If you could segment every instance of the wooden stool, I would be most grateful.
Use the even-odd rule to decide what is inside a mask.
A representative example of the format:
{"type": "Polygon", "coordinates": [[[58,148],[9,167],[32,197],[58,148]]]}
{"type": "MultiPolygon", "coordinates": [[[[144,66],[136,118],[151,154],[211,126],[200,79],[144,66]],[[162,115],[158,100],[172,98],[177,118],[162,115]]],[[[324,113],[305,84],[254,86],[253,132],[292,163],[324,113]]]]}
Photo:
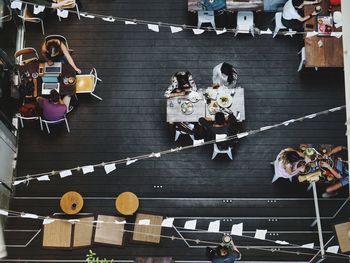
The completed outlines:
{"type": "Polygon", "coordinates": [[[82,208],[84,203],[83,198],[79,193],[74,191],[72,191],[65,193],[61,198],[60,202],[60,206],[63,212],[67,214],[72,215],[76,214],[80,212],[82,208]]]}
{"type": "Polygon", "coordinates": [[[137,196],[134,193],[130,192],[122,192],[117,198],[115,203],[117,211],[123,215],[130,215],[134,214],[137,210],[139,206],[139,200],[137,196]]]}

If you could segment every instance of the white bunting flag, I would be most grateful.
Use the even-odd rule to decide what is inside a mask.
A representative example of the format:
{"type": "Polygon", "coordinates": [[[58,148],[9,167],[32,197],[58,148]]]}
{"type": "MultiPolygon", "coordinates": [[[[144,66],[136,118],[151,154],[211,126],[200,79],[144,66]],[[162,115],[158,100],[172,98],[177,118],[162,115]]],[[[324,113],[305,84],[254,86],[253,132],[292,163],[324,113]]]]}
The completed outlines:
{"type": "Polygon", "coordinates": [[[36,5],[35,4],[33,13],[36,15],[44,11],[45,10],[45,6],[36,5]]]}
{"type": "Polygon", "coordinates": [[[55,219],[49,218],[45,218],[43,221],[43,225],[51,224],[51,223],[55,222],[55,219]]]}
{"type": "Polygon", "coordinates": [[[169,151],[173,152],[176,152],[181,150],[182,148],[183,147],[179,147],[175,148],[173,148],[169,151]]]}
{"type": "Polygon", "coordinates": [[[272,34],[272,31],[268,28],[266,31],[262,30],[260,31],[260,35],[268,34],[272,34]]]}
{"type": "Polygon", "coordinates": [[[14,182],[13,183],[14,186],[18,185],[27,181],[27,179],[23,180],[18,180],[14,182]]]}
{"type": "Polygon", "coordinates": [[[286,121],[282,123],[283,125],[287,126],[291,123],[295,122],[295,119],[291,119],[291,120],[286,121]]]}
{"type": "Polygon", "coordinates": [[[265,127],[261,127],[260,130],[261,131],[263,131],[268,130],[273,128],[275,126],[263,126],[265,127]]]}
{"type": "Polygon", "coordinates": [[[0,215],[8,216],[8,211],[7,211],[0,209],[0,215]]]}
{"type": "Polygon", "coordinates": [[[212,232],[216,233],[220,231],[220,220],[217,220],[209,223],[208,232],[212,232]]]}
{"type": "Polygon", "coordinates": [[[156,32],[159,32],[159,26],[154,24],[149,24],[147,25],[149,30],[156,32]]]}
{"type": "Polygon", "coordinates": [[[107,18],[102,18],[102,20],[109,22],[113,22],[116,20],[112,17],[105,17],[107,18]]]}
{"type": "Polygon", "coordinates": [[[316,117],[318,115],[316,114],[313,114],[305,116],[305,118],[311,119],[316,117]]]}
{"type": "Polygon", "coordinates": [[[129,159],[128,157],[126,164],[127,166],[132,164],[138,161],[138,159],[129,159]]]}
{"type": "Polygon", "coordinates": [[[331,36],[333,36],[337,38],[338,38],[342,37],[343,33],[341,32],[331,32],[331,36]]]}
{"type": "Polygon", "coordinates": [[[236,224],[232,225],[231,231],[231,235],[242,236],[243,232],[243,223],[239,223],[241,224],[236,224]]]}
{"type": "Polygon", "coordinates": [[[59,173],[61,178],[67,177],[72,175],[72,174],[71,170],[63,170],[65,171],[60,171],[59,173]]]}
{"type": "Polygon", "coordinates": [[[194,230],[196,229],[197,220],[188,220],[190,221],[186,221],[184,227],[185,229],[194,230]]]}
{"type": "Polygon", "coordinates": [[[30,218],[35,219],[39,218],[39,216],[34,214],[26,213],[22,213],[20,216],[24,218],[30,218]]]}
{"type": "Polygon", "coordinates": [[[198,146],[204,144],[204,139],[200,140],[193,140],[193,146],[198,146]]]}
{"type": "Polygon", "coordinates": [[[284,33],[285,36],[289,36],[293,37],[297,32],[295,31],[288,31],[284,33]]]}
{"type": "Polygon", "coordinates": [[[219,35],[223,34],[227,32],[226,28],[221,29],[223,30],[216,30],[216,34],[219,35]]]}
{"type": "Polygon", "coordinates": [[[315,31],[311,31],[313,32],[307,32],[306,37],[312,37],[317,35],[319,33],[315,31]]]}
{"type": "Polygon", "coordinates": [[[93,220],[92,223],[104,223],[106,221],[100,220],[93,220]]]}
{"type": "Polygon", "coordinates": [[[22,2],[18,1],[15,1],[11,2],[11,7],[12,9],[16,9],[16,8],[20,10],[22,9],[22,2]]]}
{"type": "Polygon", "coordinates": [[[328,110],[331,112],[333,112],[341,110],[343,107],[338,107],[334,108],[328,110]]]}
{"type": "Polygon", "coordinates": [[[125,24],[128,25],[137,25],[137,23],[135,22],[129,21],[125,21],[125,24]]]}
{"type": "Polygon", "coordinates": [[[93,165],[89,165],[87,166],[83,166],[82,168],[83,174],[91,173],[94,172],[94,166],[93,165]]]}
{"type": "Polygon", "coordinates": [[[275,243],[283,245],[288,245],[289,243],[285,241],[277,240],[276,239],[275,243]]]}
{"type": "Polygon", "coordinates": [[[62,18],[67,18],[69,14],[68,10],[63,10],[57,9],[57,16],[58,16],[62,18]]]}
{"type": "Polygon", "coordinates": [[[331,246],[327,248],[326,252],[333,253],[335,254],[338,253],[339,247],[338,245],[334,245],[336,246],[331,246]]]}
{"type": "Polygon", "coordinates": [[[139,220],[138,223],[140,225],[150,225],[150,219],[141,219],[143,220],[139,220]]]}
{"type": "Polygon", "coordinates": [[[50,179],[48,175],[45,175],[35,178],[39,181],[50,181],[50,179]]]}
{"type": "Polygon", "coordinates": [[[114,223],[117,224],[126,224],[126,221],[125,220],[121,221],[115,220],[114,223]]]}
{"type": "Polygon", "coordinates": [[[194,34],[196,35],[201,34],[206,30],[200,29],[192,29],[194,34]]]}
{"type": "Polygon", "coordinates": [[[313,249],[314,247],[314,243],[307,243],[309,244],[305,244],[300,247],[307,248],[313,249]]]}
{"type": "Polygon", "coordinates": [[[177,33],[183,31],[183,28],[179,27],[170,26],[171,32],[172,33],[177,33]]]}
{"type": "Polygon", "coordinates": [[[257,229],[255,234],[254,238],[259,239],[260,239],[264,240],[266,236],[267,232],[267,230],[261,230],[257,229]]]}
{"type": "Polygon", "coordinates": [[[161,226],[166,227],[171,227],[173,226],[174,218],[165,218],[167,219],[163,219],[161,226]]]}
{"type": "Polygon", "coordinates": [[[247,136],[250,134],[247,132],[242,132],[244,133],[239,133],[237,134],[237,138],[242,138],[247,136]]]}
{"type": "Polygon", "coordinates": [[[87,18],[94,19],[95,17],[95,16],[87,14],[88,13],[80,13],[80,16],[87,18]]]}
{"type": "Polygon", "coordinates": [[[104,167],[106,174],[108,174],[115,170],[116,168],[116,167],[115,163],[110,164],[104,165],[104,167]]]}
{"type": "Polygon", "coordinates": [[[159,158],[161,157],[161,153],[156,153],[155,152],[154,157],[159,158]]]}

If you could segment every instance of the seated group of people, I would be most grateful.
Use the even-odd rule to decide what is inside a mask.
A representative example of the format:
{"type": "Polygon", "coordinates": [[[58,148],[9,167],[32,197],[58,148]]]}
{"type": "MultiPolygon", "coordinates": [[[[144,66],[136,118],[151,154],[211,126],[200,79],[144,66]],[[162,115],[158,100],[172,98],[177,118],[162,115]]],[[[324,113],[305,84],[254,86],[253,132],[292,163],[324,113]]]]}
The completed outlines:
{"type": "MultiPolygon", "coordinates": [[[[194,136],[197,139],[213,140],[217,134],[225,134],[228,136],[238,133],[237,118],[231,113],[226,117],[223,112],[217,112],[213,121],[209,118],[200,118],[197,123],[175,123],[176,128],[194,136]]],[[[169,98],[188,95],[192,91],[197,91],[197,87],[192,75],[189,71],[181,71],[174,74],[171,79],[171,84],[165,92],[165,97],[169,98]]],[[[213,74],[212,78],[213,82],[212,87],[217,88],[221,87],[230,89],[235,88],[238,77],[237,72],[231,64],[223,62],[213,68],[213,74]]],[[[217,144],[220,149],[226,149],[232,142],[221,142],[217,144]]]]}
{"type": "MultiPolygon", "coordinates": [[[[62,119],[69,110],[70,106],[71,96],[67,95],[62,99],[59,94],[56,90],[51,90],[50,94],[50,98],[45,98],[40,96],[36,97],[37,105],[41,108],[42,116],[45,120],[54,121],[62,119]]],[[[51,65],[55,62],[69,63],[79,75],[82,71],[77,67],[65,43],[61,39],[55,38],[45,40],[41,47],[41,53],[43,58],[48,65],[51,65]]],[[[24,116],[27,117],[33,117],[31,116],[24,116]]],[[[22,107],[19,112],[21,112],[22,107]]]]}
{"type": "Polygon", "coordinates": [[[321,160],[331,158],[334,164],[333,168],[328,162],[322,161],[319,162],[320,167],[327,169],[334,177],[337,182],[331,185],[326,188],[326,192],[321,196],[325,197],[329,197],[337,195],[337,190],[349,184],[348,161],[347,148],[343,146],[337,146],[327,151],[324,148],[324,151],[322,155],[318,153],[314,148],[307,148],[303,151],[297,150],[289,147],[281,151],[278,155],[276,160],[278,161],[277,166],[274,167],[279,170],[275,172],[277,172],[286,178],[292,177],[305,172],[306,165],[318,159],[318,155],[322,157],[321,160]]]}

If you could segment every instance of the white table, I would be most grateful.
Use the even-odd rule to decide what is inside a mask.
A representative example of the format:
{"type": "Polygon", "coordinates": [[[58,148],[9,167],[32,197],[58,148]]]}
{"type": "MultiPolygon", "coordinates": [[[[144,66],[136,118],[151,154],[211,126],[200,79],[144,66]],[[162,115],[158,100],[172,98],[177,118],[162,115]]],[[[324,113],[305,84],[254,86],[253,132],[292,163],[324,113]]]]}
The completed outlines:
{"type": "MultiPolygon", "coordinates": [[[[195,103],[193,103],[194,109],[193,113],[188,115],[182,113],[181,109],[181,105],[183,102],[188,100],[187,96],[178,96],[180,97],[175,97],[167,99],[167,123],[182,122],[198,122],[199,118],[204,117],[212,117],[213,121],[215,115],[211,115],[208,110],[208,107],[205,99],[204,98],[195,103]]],[[[233,101],[231,106],[229,109],[236,115],[237,112],[240,112],[240,117],[238,121],[242,121],[245,120],[245,112],[244,93],[244,89],[240,87],[235,88],[235,93],[233,97],[233,101]]]]}

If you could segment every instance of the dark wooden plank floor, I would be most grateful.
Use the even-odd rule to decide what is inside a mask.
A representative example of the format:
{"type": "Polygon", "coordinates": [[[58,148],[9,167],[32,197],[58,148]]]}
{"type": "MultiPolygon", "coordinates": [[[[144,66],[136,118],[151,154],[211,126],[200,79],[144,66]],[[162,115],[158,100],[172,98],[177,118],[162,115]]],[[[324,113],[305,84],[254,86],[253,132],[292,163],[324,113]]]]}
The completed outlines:
{"type": "MultiPolygon", "coordinates": [[[[173,73],[178,70],[187,69],[191,71],[199,87],[210,86],[212,67],[223,61],[232,62],[239,74],[239,84],[246,89],[246,129],[252,129],[344,104],[344,87],[342,71],[327,71],[296,73],[299,62],[297,53],[301,46],[301,38],[281,38],[241,36],[235,38],[230,34],[216,36],[213,32],[195,36],[188,30],[174,35],[162,27],[160,33],[149,32],[144,25],[126,26],[120,23],[109,23],[96,19],[83,19],[79,22],[74,16],[59,23],[55,17],[45,21],[47,34],[61,34],[67,36],[78,66],[86,73],[95,66],[103,82],[98,85],[96,93],[105,99],[101,102],[89,96],[82,97],[78,107],[68,116],[72,132],[68,135],[62,127],[54,127],[51,136],[40,132],[38,125],[32,125],[21,131],[18,176],[108,161],[166,149],[190,142],[183,140],[176,144],[165,122],[165,101],[163,94],[173,73]]],[[[333,114],[259,134],[242,140],[234,152],[234,161],[228,161],[222,158],[211,162],[211,147],[203,147],[170,155],[154,160],[140,161],[130,166],[118,166],[116,171],[107,176],[101,168],[90,175],[75,174],[65,179],[54,178],[51,182],[33,182],[28,186],[17,186],[11,209],[48,215],[59,211],[58,199],[65,191],[76,190],[87,198],[83,212],[94,213],[115,214],[113,198],[123,191],[132,191],[141,197],[141,210],[177,217],[176,222],[180,227],[187,218],[201,218],[200,227],[206,228],[209,221],[215,218],[225,219],[221,230],[229,231],[231,223],[244,222],[246,235],[253,235],[256,228],[269,229],[271,239],[287,240],[299,244],[314,242],[318,245],[316,229],[308,229],[314,217],[311,192],[307,192],[304,185],[291,184],[283,181],[271,184],[273,169],[269,163],[283,147],[305,143],[322,143],[345,144],[345,112],[338,112],[333,114]],[[282,218],[277,221],[270,221],[275,218],[282,218]],[[219,198],[215,202],[209,198],[219,198]],[[300,201],[294,198],[307,198],[300,201]],[[224,202],[227,198],[233,202],[224,202]]],[[[93,0],[82,2],[86,11],[124,17],[179,23],[194,23],[194,18],[186,13],[186,1],[182,0],[175,5],[173,1],[102,1],[93,0]]],[[[172,256],[177,259],[205,260],[204,249],[187,248],[183,242],[164,240],[160,247],[136,245],[129,243],[121,249],[93,247],[100,256],[121,259],[129,259],[144,255],[172,256]]],[[[87,250],[65,251],[41,250],[39,237],[26,248],[9,248],[10,259],[83,259],[87,250]]],[[[25,244],[34,233],[11,230],[39,229],[40,224],[31,220],[10,219],[7,226],[6,239],[11,244],[25,244]]],[[[244,260],[273,260],[278,262],[292,260],[306,260],[312,257],[242,249],[244,260]]],[[[42,38],[38,25],[27,25],[26,45],[39,48],[42,38]]],[[[323,217],[332,217],[343,200],[321,200],[321,213],[323,217]]],[[[325,240],[331,236],[331,220],[324,218],[325,240]]],[[[257,246],[261,244],[253,240],[239,239],[241,246],[257,246]]],[[[197,237],[217,241],[221,238],[216,234],[197,237]]],[[[234,17],[219,17],[220,22],[232,22],[234,17]]],[[[265,26],[269,23],[263,17],[259,21],[265,26]]],[[[183,233],[187,237],[195,237],[194,233],[183,233]]]]}

